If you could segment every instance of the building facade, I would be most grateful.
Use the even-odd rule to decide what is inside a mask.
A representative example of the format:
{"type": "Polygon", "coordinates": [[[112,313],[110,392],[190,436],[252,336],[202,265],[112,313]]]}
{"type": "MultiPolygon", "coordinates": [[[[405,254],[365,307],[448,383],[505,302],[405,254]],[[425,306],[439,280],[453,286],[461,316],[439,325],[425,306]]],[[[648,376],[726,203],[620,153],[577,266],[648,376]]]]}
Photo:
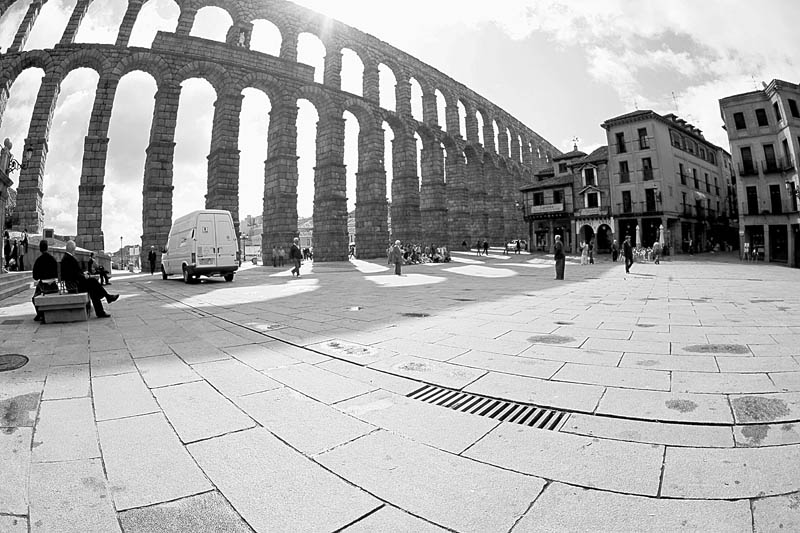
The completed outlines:
{"type": "Polygon", "coordinates": [[[720,109],[730,143],[733,160],[738,177],[739,219],[742,253],[769,261],[786,263],[794,268],[800,266],[800,252],[797,241],[800,230],[800,216],[798,212],[798,166],[800,162],[800,85],[778,80],[773,81],[762,89],[720,99],[720,109]]]}
{"type": "Polygon", "coordinates": [[[661,238],[668,253],[710,250],[717,245],[728,246],[736,242],[735,230],[731,231],[728,196],[730,191],[731,173],[724,167],[731,157],[723,149],[707,141],[700,130],[673,114],[660,115],[650,110],[640,110],[610,119],[602,124],[607,134],[611,200],[611,213],[616,223],[615,232],[622,238],[629,234],[636,246],[648,247],[661,238]]]}

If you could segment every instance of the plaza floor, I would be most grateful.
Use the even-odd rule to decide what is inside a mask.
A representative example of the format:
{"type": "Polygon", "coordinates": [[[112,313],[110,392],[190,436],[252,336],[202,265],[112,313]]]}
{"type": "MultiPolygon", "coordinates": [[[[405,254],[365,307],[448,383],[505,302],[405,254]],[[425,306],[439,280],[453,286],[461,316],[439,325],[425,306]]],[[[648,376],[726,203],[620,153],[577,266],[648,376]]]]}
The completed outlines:
{"type": "Polygon", "coordinates": [[[298,280],[287,269],[248,266],[230,284],[218,279],[190,285],[145,274],[115,277],[111,288],[123,296],[108,308],[113,318],[70,324],[34,323],[29,293],[3,301],[0,310],[0,354],[23,354],[30,360],[22,369],[0,373],[0,532],[101,532],[394,531],[524,532],[548,531],[799,531],[800,519],[800,270],[709,254],[634,265],[631,274],[605,257],[589,267],[568,260],[565,281],[555,281],[551,257],[494,253],[487,257],[457,252],[452,263],[408,266],[399,278],[381,260],[305,265],[298,280]]]}

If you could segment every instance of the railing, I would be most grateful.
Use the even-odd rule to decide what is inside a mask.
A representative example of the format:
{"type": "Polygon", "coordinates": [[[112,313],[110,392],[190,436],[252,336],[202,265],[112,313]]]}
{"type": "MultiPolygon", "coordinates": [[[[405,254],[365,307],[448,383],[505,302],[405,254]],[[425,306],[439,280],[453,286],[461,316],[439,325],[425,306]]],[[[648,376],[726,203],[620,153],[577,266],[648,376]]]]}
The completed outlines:
{"type": "Polygon", "coordinates": [[[638,139],[639,145],[639,149],[642,150],[648,149],[650,148],[649,141],[647,137],[641,137],[638,139]]]}
{"type": "Polygon", "coordinates": [[[783,171],[784,165],[784,158],[776,158],[772,159],[768,159],[761,162],[762,169],[764,174],[768,174],[779,173],[783,171]]]}
{"type": "Polygon", "coordinates": [[[689,177],[689,175],[685,173],[681,173],[680,171],[677,173],[680,178],[680,181],[682,185],[686,185],[687,184],[687,180],[689,177]]]}
{"type": "Polygon", "coordinates": [[[652,168],[643,168],[642,173],[643,171],[643,180],[646,181],[653,180],[654,178],[654,173],[652,168]]]}
{"type": "Polygon", "coordinates": [[[738,166],[739,175],[744,177],[745,176],[758,176],[758,170],[756,166],[753,161],[746,161],[743,163],[739,163],[738,166]]]}
{"type": "Polygon", "coordinates": [[[619,172],[619,177],[620,183],[629,183],[630,181],[630,172],[624,172],[626,173],[619,172]]]}
{"type": "Polygon", "coordinates": [[[625,205],[624,203],[617,203],[617,214],[634,215],[653,215],[660,214],[661,210],[658,206],[658,202],[649,204],[646,202],[639,201],[637,202],[633,202],[629,205],[625,205]]]}
{"type": "Polygon", "coordinates": [[[601,206],[597,207],[581,208],[577,210],[573,213],[577,216],[608,216],[610,213],[610,206],[601,206]]]}

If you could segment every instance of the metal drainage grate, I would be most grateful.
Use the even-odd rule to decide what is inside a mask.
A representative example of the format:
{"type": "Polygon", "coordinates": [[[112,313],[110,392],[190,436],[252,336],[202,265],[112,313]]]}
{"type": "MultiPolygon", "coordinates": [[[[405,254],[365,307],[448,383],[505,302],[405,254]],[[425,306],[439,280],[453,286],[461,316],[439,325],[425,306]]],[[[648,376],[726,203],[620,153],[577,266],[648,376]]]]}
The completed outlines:
{"type": "Polygon", "coordinates": [[[19,319],[10,319],[2,321],[2,325],[18,325],[23,323],[23,320],[19,319]]]}
{"type": "Polygon", "coordinates": [[[556,430],[560,428],[568,417],[567,413],[539,407],[533,405],[511,402],[431,385],[427,385],[407,395],[407,397],[469,414],[475,414],[510,423],[514,423],[547,430],[556,430]]]}
{"type": "Polygon", "coordinates": [[[26,365],[29,360],[26,356],[18,354],[2,354],[0,357],[0,372],[12,371],[20,368],[26,365]]]}

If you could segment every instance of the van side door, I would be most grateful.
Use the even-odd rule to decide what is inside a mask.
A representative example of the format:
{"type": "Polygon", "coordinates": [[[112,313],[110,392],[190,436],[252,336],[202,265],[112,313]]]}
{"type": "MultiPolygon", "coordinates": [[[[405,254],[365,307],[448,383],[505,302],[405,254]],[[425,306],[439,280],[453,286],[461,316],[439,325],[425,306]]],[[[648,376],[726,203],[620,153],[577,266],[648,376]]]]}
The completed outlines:
{"type": "Polygon", "coordinates": [[[216,246],[215,231],[216,233],[214,214],[208,213],[202,213],[198,215],[197,228],[195,233],[196,247],[196,266],[201,267],[217,267],[217,262],[216,246]]]}
{"type": "Polygon", "coordinates": [[[236,254],[238,246],[234,228],[230,216],[221,214],[214,214],[216,230],[216,236],[217,266],[224,267],[236,265],[236,254]]]}

